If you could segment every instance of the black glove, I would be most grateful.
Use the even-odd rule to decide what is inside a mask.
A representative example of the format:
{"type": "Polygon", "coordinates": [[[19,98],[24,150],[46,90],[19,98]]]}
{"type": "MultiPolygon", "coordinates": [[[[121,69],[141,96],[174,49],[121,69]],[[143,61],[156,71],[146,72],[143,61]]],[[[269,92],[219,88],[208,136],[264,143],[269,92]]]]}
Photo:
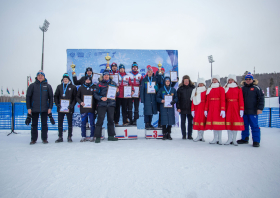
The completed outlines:
{"type": "Polygon", "coordinates": [[[74,108],[74,106],[73,105],[69,105],[68,108],[70,110],[74,108]]]}
{"type": "Polygon", "coordinates": [[[32,115],[30,114],[28,114],[26,119],[25,122],[26,125],[29,125],[31,122],[32,115]]]}
{"type": "Polygon", "coordinates": [[[55,121],[52,116],[52,113],[48,114],[48,116],[52,125],[55,125],[55,121]]]}
{"type": "Polygon", "coordinates": [[[172,102],[169,104],[173,105],[177,102],[174,101],[170,101],[172,102]]]}
{"type": "Polygon", "coordinates": [[[61,108],[61,105],[59,104],[57,105],[56,105],[58,110],[62,109],[61,108]]]}

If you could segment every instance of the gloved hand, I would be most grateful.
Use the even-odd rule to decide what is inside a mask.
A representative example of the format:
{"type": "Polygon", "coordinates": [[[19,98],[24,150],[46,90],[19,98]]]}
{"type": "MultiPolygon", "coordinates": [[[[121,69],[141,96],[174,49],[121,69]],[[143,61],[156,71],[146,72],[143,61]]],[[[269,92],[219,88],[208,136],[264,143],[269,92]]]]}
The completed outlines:
{"type": "Polygon", "coordinates": [[[26,125],[29,125],[31,122],[32,115],[30,114],[28,114],[26,119],[25,122],[26,125]]]}
{"type": "Polygon", "coordinates": [[[195,115],[195,111],[192,111],[191,114],[193,118],[195,115]]]}
{"type": "Polygon", "coordinates": [[[68,108],[70,110],[74,108],[74,106],[73,105],[69,105],[68,108]]]}
{"type": "Polygon", "coordinates": [[[240,117],[243,117],[244,113],[244,111],[242,110],[240,110],[240,117]]]}
{"type": "Polygon", "coordinates": [[[222,118],[225,118],[225,111],[222,110],[220,114],[221,117],[222,115],[222,118]]]}
{"type": "Polygon", "coordinates": [[[48,116],[52,125],[55,125],[55,121],[52,116],[52,113],[48,114],[48,116]]]}
{"type": "Polygon", "coordinates": [[[172,102],[169,104],[173,105],[177,102],[174,101],[170,101],[172,102]]]}
{"type": "Polygon", "coordinates": [[[61,108],[61,105],[59,104],[57,105],[56,105],[58,110],[62,109],[61,108]]]}
{"type": "Polygon", "coordinates": [[[205,118],[206,117],[207,117],[208,112],[206,111],[204,111],[205,118]]]}
{"type": "Polygon", "coordinates": [[[157,93],[158,89],[158,86],[156,85],[155,84],[154,88],[156,91],[157,93]]]}

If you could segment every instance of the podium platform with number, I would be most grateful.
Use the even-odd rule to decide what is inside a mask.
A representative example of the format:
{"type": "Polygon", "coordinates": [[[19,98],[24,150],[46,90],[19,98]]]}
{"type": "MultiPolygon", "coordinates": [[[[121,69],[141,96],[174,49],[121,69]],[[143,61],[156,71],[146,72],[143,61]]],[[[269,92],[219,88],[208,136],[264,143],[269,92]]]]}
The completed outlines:
{"type": "Polygon", "coordinates": [[[163,138],[162,129],[163,128],[146,128],[145,131],[145,135],[146,139],[161,139],[163,138]]]}
{"type": "MultiPolygon", "coordinates": [[[[104,140],[105,138],[105,128],[103,127],[102,129],[101,140],[104,140]]],[[[86,138],[89,138],[90,136],[91,130],[92,129],[88,128],[86,130],[86,138]]]]}
{"type": "Polygon", "coordinates": [[[135,125],[128,125],[126,126],[115,126],[115,133],[116,133],[115,137],[119,139],[137,139],[138,135],[137,137],[137,126],[135,125]]]}

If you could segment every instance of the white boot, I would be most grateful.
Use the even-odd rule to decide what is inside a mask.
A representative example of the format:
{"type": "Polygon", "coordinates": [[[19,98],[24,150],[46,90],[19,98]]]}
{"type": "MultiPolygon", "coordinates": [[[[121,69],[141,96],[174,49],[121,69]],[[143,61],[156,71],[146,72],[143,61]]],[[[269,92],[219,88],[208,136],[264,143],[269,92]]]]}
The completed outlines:
{"type": "Polygon", "coordinates": [[[205,142],[204,135],[204,131],[201,131],[201,141],[204,142],[205,142]]]}
{"type": "Polygon", "coordinates": [[[233,135],[232,141],[235,146],[238,146],[238,144],[236,140],[237,132],[238,131],[232,131],[233,135]]]}
{"type": "Polygon", "coordinates": [[[214,130],[213,133],[214,133],[214,137],[212,141],[208,143],[212,144],[216,144],[218,140],[218,131],[214,130]]]}
{"type": "Polygon", "coordinates": [[[216,133],[218,133],[218,140],[220,141],[218,141],[220,146],[221,144],[222,146],[222,130],[220,130],[216,133]]]}
{"type": "Polygon", "coordinates": [[[230,130],[226,131],[228,132],[228,139],[226,143],[225,144],[225,145],[229,145],[232,141],[232,137],[233,133],[231,132],[234,132],[230,130]]]}
{"type": "Polygon", "coordinates": [[[199,141],[201,138],[201,131],[199,131],[198,130],[196,139],[192,140],[195,142],[199,141]]]}

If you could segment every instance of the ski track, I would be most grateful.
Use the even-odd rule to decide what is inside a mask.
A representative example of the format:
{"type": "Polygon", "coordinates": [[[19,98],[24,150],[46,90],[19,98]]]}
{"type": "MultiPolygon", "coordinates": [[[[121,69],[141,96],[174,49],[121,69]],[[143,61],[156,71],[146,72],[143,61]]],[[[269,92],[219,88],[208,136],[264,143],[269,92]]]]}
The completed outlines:
{"type": "MultiPolygon", "coordinates": [[[[279,197],[280,168],[280,147],[279,143],[280,135],[280,129],[262,128],[261,148],[253,148],[251,139],[250,144],[237,146],[229,145],[210,145],[213,135],[212,131],[205,132],[205,142],[195,142],[188,140],[182,140],[180,130],[175,129],[172,134],[173,140],[145,140],[143,130],[138,133],[138,140],[121,140],[117,142],[109,142],[105,140],[98,144],[88,142],[80,143],[80,128],[74,128],[73,143],[64,142],[57,144],[53,142],[57,139],[57,132],[49,131],[49,144],[43,145],[39,137],[36,145],[29,145],[31,132],[23,131],[16,135],[6,136],[9,131],[0,131],[0,198],[43,197],[100,197],[104,198],[119,197],[125,198],[162,197],[186,197],[190,198],[205,197],[279,197]]],[[[227,132],[223,131],[223,142],[227,142],[227,132]]],[[[192,137],[197,137],[195,131],[192,137]]],[[[66,141],[66,132],[63,140],[66,141]]],[[[239,133],[237,139],[241,139],[239,133]]]]}

